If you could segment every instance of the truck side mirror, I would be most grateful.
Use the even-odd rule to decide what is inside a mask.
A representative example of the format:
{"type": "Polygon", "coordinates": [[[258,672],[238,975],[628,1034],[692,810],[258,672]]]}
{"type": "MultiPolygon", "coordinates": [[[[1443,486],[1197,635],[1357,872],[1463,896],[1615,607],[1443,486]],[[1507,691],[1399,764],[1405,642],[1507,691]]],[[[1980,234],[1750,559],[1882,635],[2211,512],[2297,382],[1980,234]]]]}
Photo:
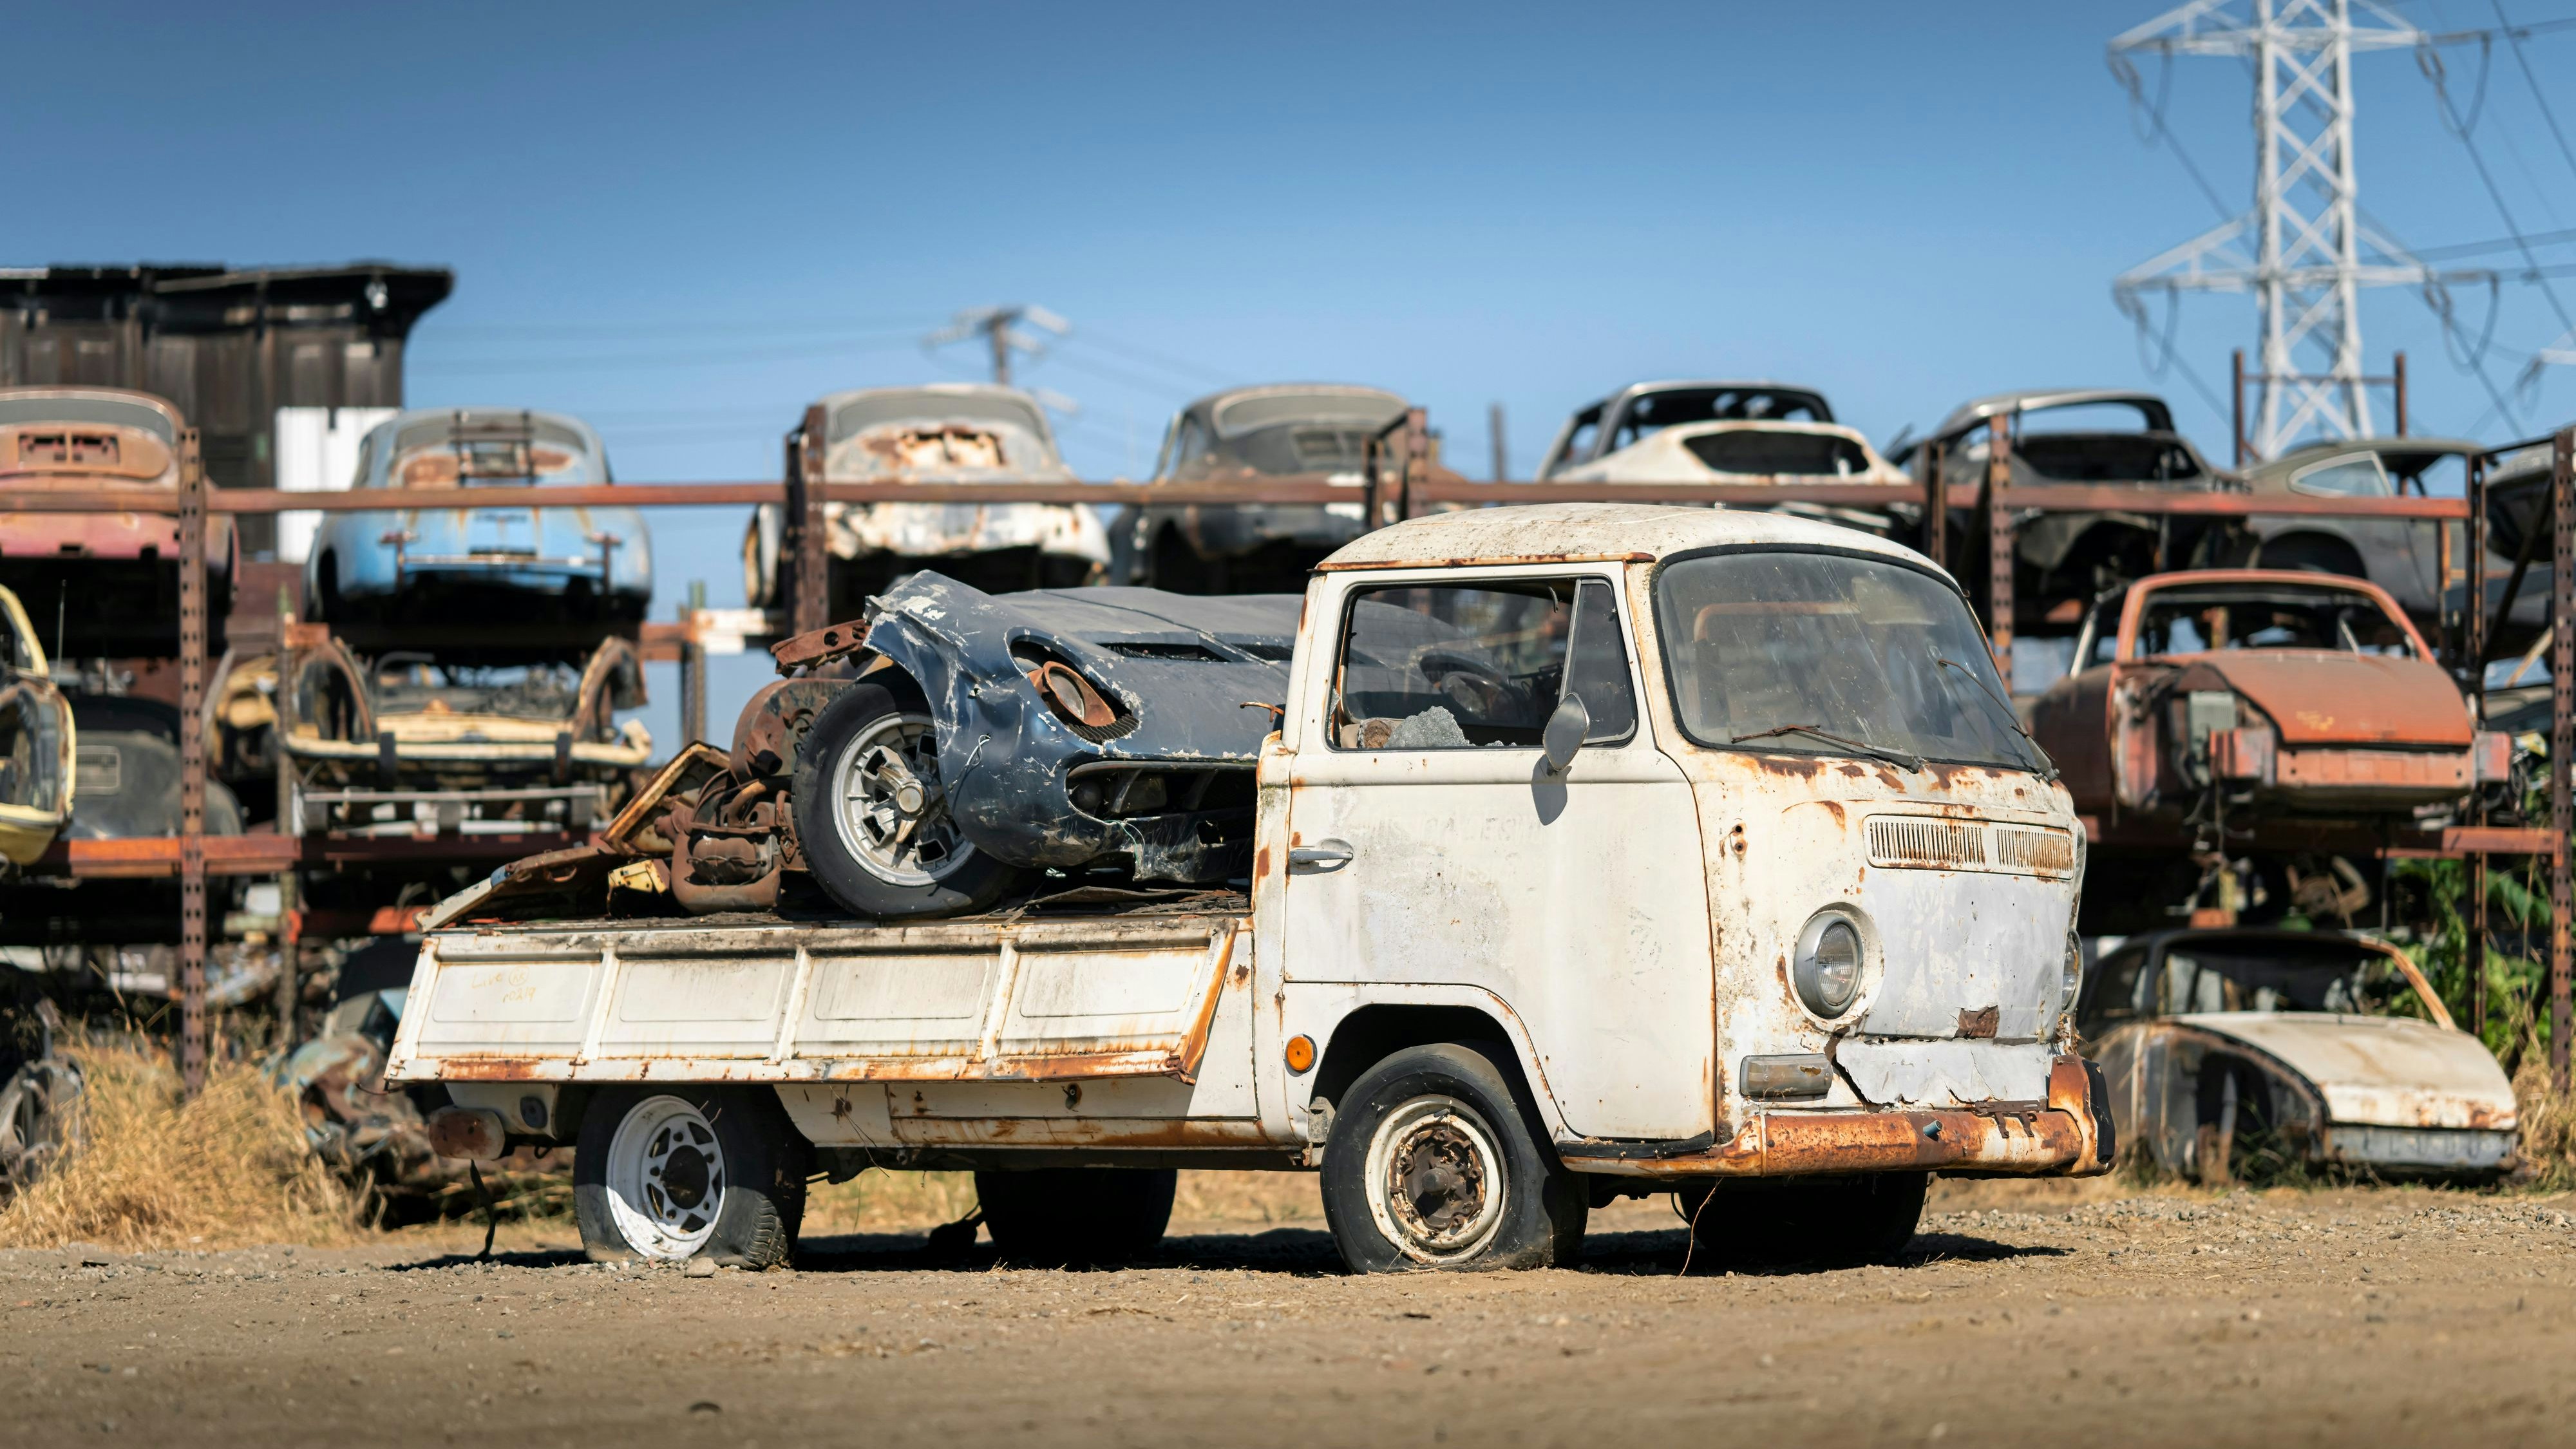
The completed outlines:
{"type": "Polygon", "coordinates": [[[1591,719],[1588,709],[1578,694],[1569,691],[1563,697],[1543,727],[1542,736],[1543,751],[1551,772],[1559,774],[1566,772],[1589,732],[1591,719]]]}

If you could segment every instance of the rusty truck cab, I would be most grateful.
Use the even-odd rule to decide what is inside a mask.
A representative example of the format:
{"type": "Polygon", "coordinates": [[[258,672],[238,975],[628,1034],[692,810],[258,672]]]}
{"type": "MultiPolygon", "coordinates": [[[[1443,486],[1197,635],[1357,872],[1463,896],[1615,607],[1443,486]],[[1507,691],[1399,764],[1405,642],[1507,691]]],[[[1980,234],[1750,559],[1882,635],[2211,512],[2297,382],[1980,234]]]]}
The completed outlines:
{"type": "Polygon", "coordinates": [[[1326,560],[1313,587],[1282,733],[1264,762],[1264,848],[1256,876],[1266,969],[1277,972],[1277,1036],[1322,1041],[1322,1065],[1283,1081],[1289,1113],[1316,1138],[1348,1073],[1336,1070],[1336,1031],[1377,1043],[1403,1011],[1481,1012],[1509,1039],[1559,1158],[1576,1172],[1689,1184],[1713,1179],[1966,1170],[2033,1174],[2104,1171],[2113,1150],[2096,1077],[2072,1051],[2069,1021],[2079,971],[2072,930],[2085,836],[2053,768],[2019,727],[1969,606],[1950,576],[1909,549],[1815,521],[1729,510],[1583,504],[1459,513],[1414,520],[1364,536],[1326,560]]]}

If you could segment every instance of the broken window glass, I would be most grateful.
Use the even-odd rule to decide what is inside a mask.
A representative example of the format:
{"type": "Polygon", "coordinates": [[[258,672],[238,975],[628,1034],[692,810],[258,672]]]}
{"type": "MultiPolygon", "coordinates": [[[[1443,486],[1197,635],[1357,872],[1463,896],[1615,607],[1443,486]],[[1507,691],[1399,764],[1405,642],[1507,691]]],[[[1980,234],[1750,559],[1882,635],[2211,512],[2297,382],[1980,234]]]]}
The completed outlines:
{"type": "Polygon", "coordinates": [[[1545,723],[1561,698],[1573,625],[1576,580],[1560,579],[1457,586],[1409,586],[1365,590],[1355,595],[1346,624],[1337,677],[1334,741],[1339,747],[1367,749],[1538,748],[1545,723]]]}

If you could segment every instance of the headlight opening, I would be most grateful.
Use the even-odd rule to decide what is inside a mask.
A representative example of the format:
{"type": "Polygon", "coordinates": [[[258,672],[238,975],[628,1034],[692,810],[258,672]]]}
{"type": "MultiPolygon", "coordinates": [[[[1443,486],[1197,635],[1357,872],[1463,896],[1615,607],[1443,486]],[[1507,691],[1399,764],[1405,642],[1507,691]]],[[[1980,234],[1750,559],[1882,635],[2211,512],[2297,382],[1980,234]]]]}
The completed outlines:
{"type": "Polygon", "coordinates": [[[1829,1020],[1843,1017],[1860,997],[1866,968],[1866,946],[1857,922],[1840,910],[1827,910],[1814,916],[1801,931],[1793,968],[1793,983],[1800,1001],[1814,1015],[1829,1020]]]}

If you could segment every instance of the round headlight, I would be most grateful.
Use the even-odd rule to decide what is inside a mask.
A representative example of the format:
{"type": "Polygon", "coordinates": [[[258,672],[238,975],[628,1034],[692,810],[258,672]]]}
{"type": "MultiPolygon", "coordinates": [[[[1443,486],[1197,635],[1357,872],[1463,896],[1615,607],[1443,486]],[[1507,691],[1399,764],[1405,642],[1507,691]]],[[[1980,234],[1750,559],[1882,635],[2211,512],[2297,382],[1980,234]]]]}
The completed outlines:
{"type": "Polygon", "coordinates": [[[1805,1006],[1821,1018],[1837,1018],[1849,1010],[1859,993],[1863,971],[1863,944],[1855,923],[1839,913],[1827,912],[1813,919],[1802,932],[1793,973],[1795,989],[1805,1006]]]}
{"type": "Polygon", "coordinates": [[[2082,950],[2080,937],[2070,930],[2065,959],[2062,970],[2060,1009],[2061,1015],[2072,1016],[2077,1006],[2082,980],[2082,950]]]}

